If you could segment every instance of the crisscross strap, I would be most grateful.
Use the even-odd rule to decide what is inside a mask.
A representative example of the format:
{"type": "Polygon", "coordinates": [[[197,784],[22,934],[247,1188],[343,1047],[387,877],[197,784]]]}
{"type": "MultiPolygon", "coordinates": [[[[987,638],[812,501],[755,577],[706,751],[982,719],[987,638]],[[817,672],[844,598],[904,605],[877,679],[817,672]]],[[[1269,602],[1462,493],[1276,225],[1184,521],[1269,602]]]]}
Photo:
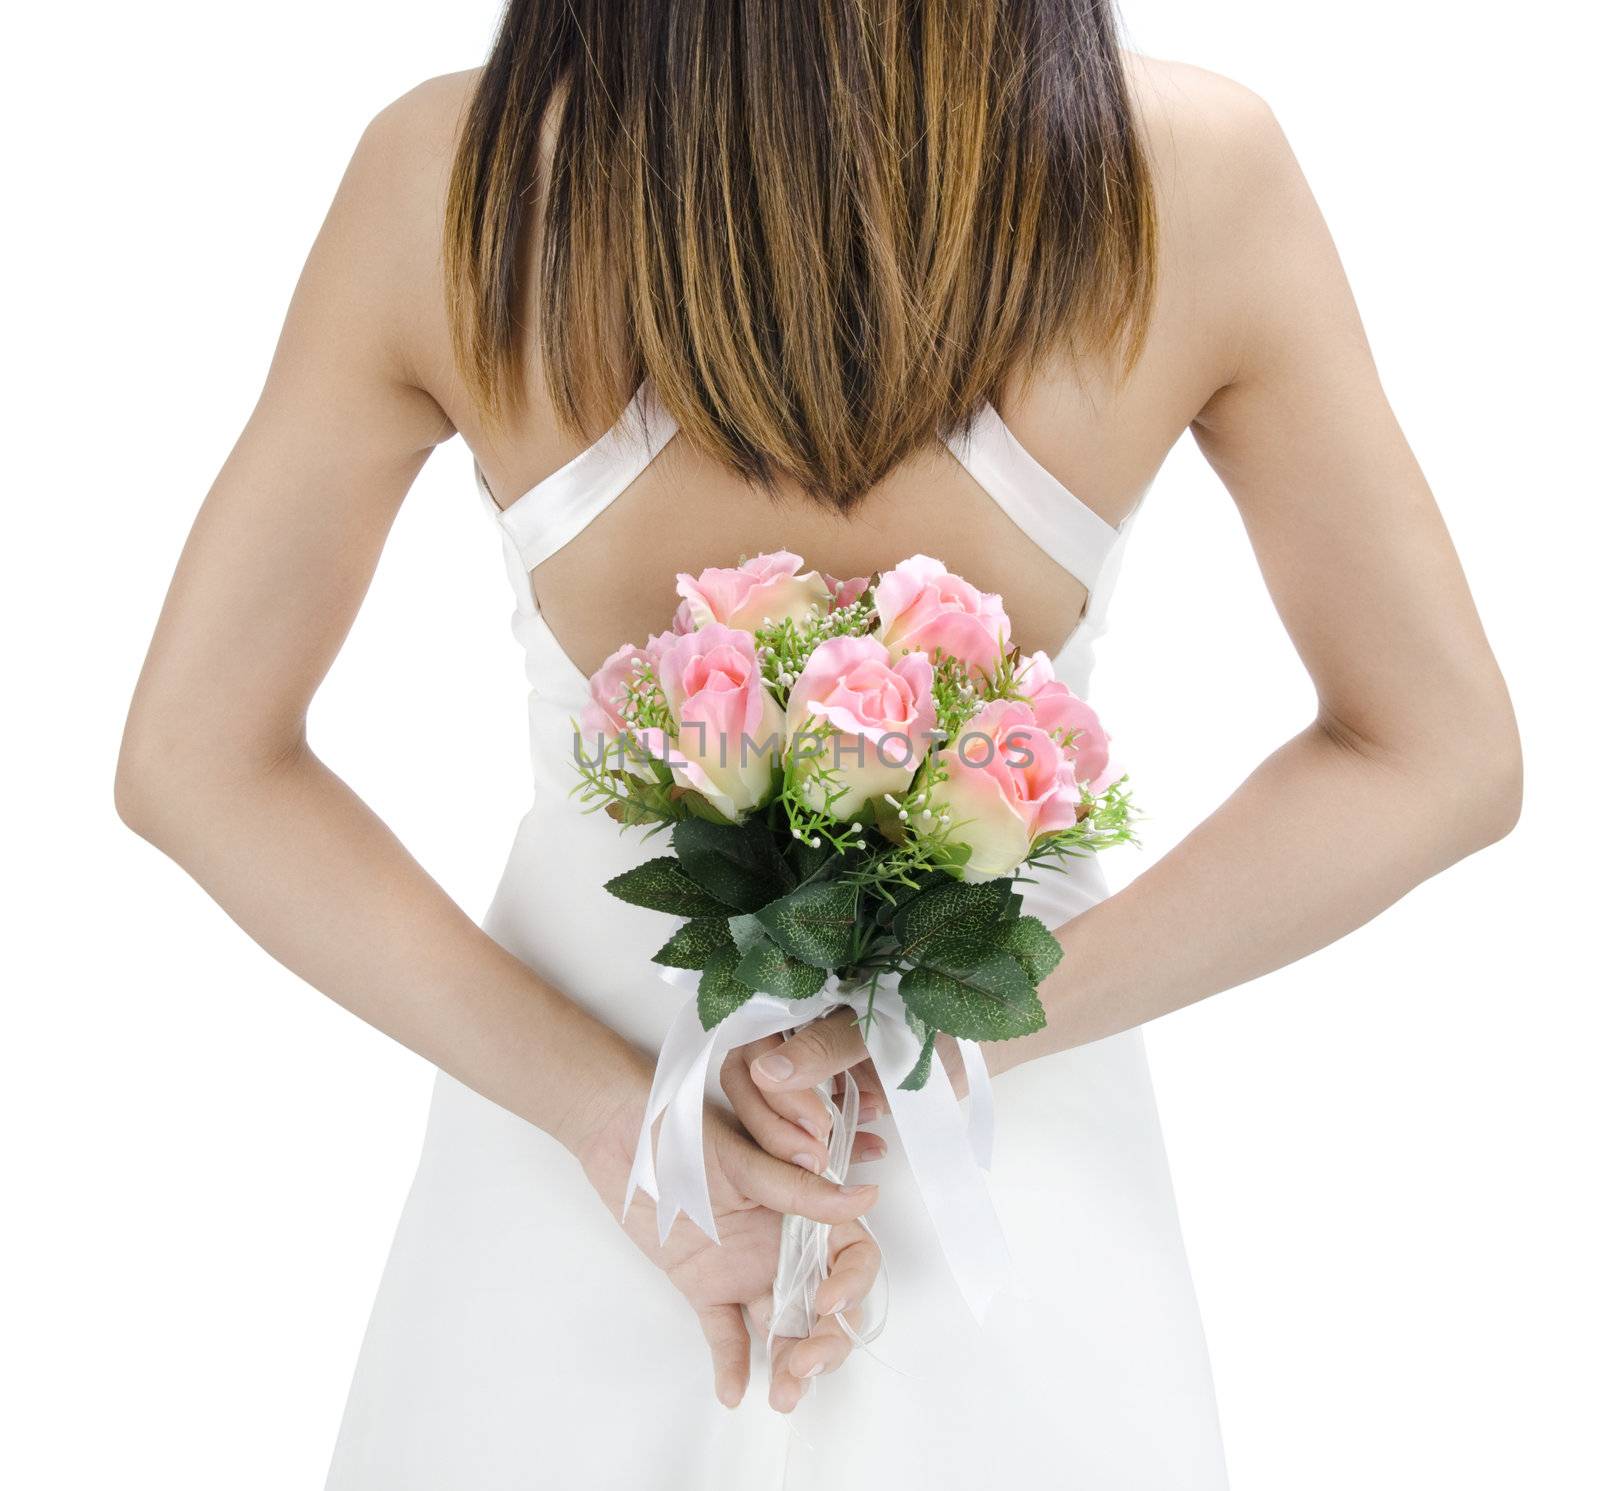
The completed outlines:
{"type": "Polygon", "coordinates": [[[1121,533],[1073,494],[1021,445],[990,403],[985,402],[974,416],[967,436],[953,435],[947,443],[955,458],[1028,537],[1094,595],[1121,533]]]}
{"type": "Polygon", "coordinates": [[[655,396],[649,381],[641,385],[617,422],[596,442],[503,509],[496,502],[479,467],[474,467],[479,488],[519,558],[524,571],[531,571],[571,541],[602,513],[643,471],[677,431],[677,423],[655,396]]]}

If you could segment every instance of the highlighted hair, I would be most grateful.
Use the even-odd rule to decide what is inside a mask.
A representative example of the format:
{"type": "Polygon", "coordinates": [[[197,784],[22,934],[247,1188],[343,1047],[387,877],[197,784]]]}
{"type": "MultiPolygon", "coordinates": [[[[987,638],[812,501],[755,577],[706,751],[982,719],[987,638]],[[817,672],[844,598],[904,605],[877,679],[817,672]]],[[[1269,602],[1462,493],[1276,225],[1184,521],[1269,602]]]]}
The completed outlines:
{"type": "Polygon", "coordinates": [[[763,486],[788,478],[813,498],[843,510],[915,450],[953,431],[1015,371],[1054,355],[1109,356],[1131,368],[1145,337],[1153,295],[1155,228],[1150,178],[1123,72],[1109,0],[510,0],[463,122],[448,198],[444,269],[455,354],[469,388],[488,418],[502,425],[524,406],[530,293],[544,377],[562,423],[593,439],[648,375],[691,444],[763,486]]]}

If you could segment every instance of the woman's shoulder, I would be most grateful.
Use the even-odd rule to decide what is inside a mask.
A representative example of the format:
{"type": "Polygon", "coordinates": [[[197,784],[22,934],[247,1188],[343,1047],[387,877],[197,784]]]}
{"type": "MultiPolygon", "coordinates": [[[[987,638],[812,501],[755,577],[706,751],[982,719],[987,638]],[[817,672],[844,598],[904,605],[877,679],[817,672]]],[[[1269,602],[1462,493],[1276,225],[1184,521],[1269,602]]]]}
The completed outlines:
{"type": "Polygon", "coordinates": [[[420,82],[381,108],[367,129],[380,133],[390,144],[415,146],[442,145],[447,149],[452,146],[464,110],[481,73],[480,67],[433,76],[420,82]]]}
{"type": "Polygon", "coordinates": [[[1187,63],[1129,54],[1125,67],[1152,177],[1160,240],[1160,273],[1164,282],[1181,291],[1171,301],[1205,324],[1199,327],[1208,339],[1231,339],[1239,317],[1252,314],[1252,277],[1262,261],[1321,231],[1301,171],[1274,111],[1265,99],[1241,82],[1187,63]]]}
{"type": "Polygon", "coordinates": [[[1131,95],[1153,171],[1169,199],[1181,199],[1193,206],[1223,208],[1270,173],[1282,169],[1289,154],[1280,125],[1268,102],[1242,82],[1191,64],[1127,53],[1125,64],[1131,95]]]}
{"type": "Polygon", "coordinates": [[[415,239],[422,248],[428,239],[437,240],[459,132],[479,69],[431,77],[379,109],[366,125],[352,155],[340,192],[353,197],[364,215],[381,219],[383,228],[405,240],[415,239]]]}
{"type": "Polygon", "coordinates": [[[437,398],[449,398],[452,365],[441,266],[446,206],[457,140],[478,74],[477,69],[430,77],[380,108],[366,124],[350,158],[324,230],[322,250],[360,290],[360,298],[370,318],[383,324],[384,334],[412,381],[437,398]]]}

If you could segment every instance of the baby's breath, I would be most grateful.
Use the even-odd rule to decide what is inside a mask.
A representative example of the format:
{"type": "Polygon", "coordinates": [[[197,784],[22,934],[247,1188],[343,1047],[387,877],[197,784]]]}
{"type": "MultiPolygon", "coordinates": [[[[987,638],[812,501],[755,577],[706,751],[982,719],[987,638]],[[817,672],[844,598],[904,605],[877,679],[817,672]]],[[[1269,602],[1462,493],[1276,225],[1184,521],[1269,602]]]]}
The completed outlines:
{"type": "Polygon", "coordinates": [[[967,666],[958,659],[940,655],[935,663],[932,688],[936,725],[949,738],[957,737],[962,726],[977,713],[985,701],[981,680],[975,680],[967,666]]]}
{"type": "Polygon", "coordinates": [[[637,730],[657,728],[672,732],[673,722],[655,670],[645,658],[640,657],[633,660],[631,678],[624,687],[619,714],[637,730]]]}
{"type": "Polygon", "coordinates": [[[808,729],[800,738],[805,748],[788,751],[778,800],[792,836],[814,850],[826,845],[838,854],[869,848],[865,819],[860,815],[850,821],[842,820],[833,808],[850,789],[839,784],[837,766],[827,764],[827,741],[838,732],[821,721],[815,729],[808,729]]]}
{"type": "Polygon", "coordinates": [[[627,736],[585,739],[574,720],[574,762],[580,779],[569,792],[583,804],[586,812],[604,811],[623,826],[647,826],[651,833],[683,816],[670,770],[662,763],[651,759],[627,736]],[[641,766],[647,775],[638,774],[641,766]]]}
{"type": "Polygon", "coordinates": [[[757,652],[763,675],[781,704],[786,704],[789,692],[819,644],[837,637],[866,635],[876,619],[871,607],[864,598],[850,605],[827,611],[815,606],[803,619],[786,618],[765,623],[754,633],[757,652]]]}

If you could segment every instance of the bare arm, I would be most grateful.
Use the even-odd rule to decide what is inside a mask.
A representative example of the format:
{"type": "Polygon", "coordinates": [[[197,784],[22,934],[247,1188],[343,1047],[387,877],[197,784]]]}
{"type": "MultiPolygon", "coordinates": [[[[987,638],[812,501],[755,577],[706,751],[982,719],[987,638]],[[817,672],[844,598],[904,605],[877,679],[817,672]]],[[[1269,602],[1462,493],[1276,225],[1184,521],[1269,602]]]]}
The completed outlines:
{"type": "MultiPolygon", "coordinates": [[[[1259,766],[1211,816],[1132,884],[1057,930],[1066,956],[1040,990],[1049,1023],[1035,1036],[986,1048],[996,1071],[1133,1027],[1288,964],[1354,930],[1435,873],[1508,833],[1520,812],[1521,755],[1512,707],[1439,511],[1385,399],[1337,253],[1297,163],[1266,105],[1236,86],[1214,78],[1201,144],[1210,159],[1180,163],[1201,200],[1184,199],[1174,214],[1199,240],[1188,247],[1205,267],[1198,295],[1233,370],[1192,424],[1197,441],[1237,502],[1277,609],[1317,690],[1317,717],[1259,766]]],[[[755,1081],[792,1115],[813,1083],[861,1059],[865,1052],[849,1015],[815,1024],[783,1048],[794,1070],[779,1080],[754,1067],[755,1081]]],[[[746,1125],[761,1134],[760,1115],[741,1108],[746,1125]]]]}
{"type": "Polygon", "coordinates": [[[1512,706],[1439,511],[1386,401],[1349,288],[1327,229],[1281,131],[1260,101],[1236,89],[1226,136],[1235,172],[1226,252],[1218,256],[1214,296],[1235,349],[1236,372],[1194,421],[1193,434],[1240,509],[1275,606],[1315,686],[1319,712],[1304,730],[1267,759],[1217,811],[1140,878],[1060,931],[1067,956],[1045,996],[1050,1026],[1016,1056],[1079,1044],[1128,1028],[1292,962],[1355,929],[1433,874],[1509,832],[1519,814],[1522,761],[1512,706]]]}
{"type": "Polygon", "coordinates": [[[363,137],[305,266],[258,405],[208,495],[182,555],[132,704],[117,775],[117,806],[127,822],[176,860],[272,955],[360,1016],[509,1109],[573,1144],[646,1073],[631,1048],[496,945],[440,889],[361,800],[310,751],[305,734],[306,709],[352,624],[398,507],[432,447],[453,433],[446,416],[410,376],[406,346],[421,289],[431,286],[424,235],[406,228],[427,218],[437,182],[419,168],[417,102],[406,99],[377,118],[363,137]]]}
{"type": "MultiPolygon", "coordinates": [[[[207,498],[183,553],[132,704],[117,775],[117,807],[126,821],[183,866],[255,940],[308,982],[492,1101],[547,1131],[574,1152],[600,1199],[617,1215],[650,1079],[646,1057],[496,944],[456,907],[367,806],[310,751],[305,730],[307,707],[352,624],[398,507],[432,447],[453,431],[410,367],[413,324],[437,295],[438,179],[454,119],[451,80],[436,80],[385,111],[365,133],[302,274],[260,402],[207,498]]],[[[680,1223],[662,1246],[647,1199],[630,1210],[624,1229],[693,1307],[708,1341],[719,1398],[737,1404],[749,1379],[745,1311],[768,1306],[782,1212],[796,1212],[835,1224],[838,1290],[870,1287],[878,1251],[854,1221],[874,1203],[875,1187],[842,1187],[768,1155],[715,1109],[706,1125],[708,1183],[723,1246],[680,1223]]],[[[837,1366],[851,1347],[835,1320],[808,1339],[779,1346],[768,1398],[786,1412],[798,1402],[811,1368],[837,1366]]]]}

